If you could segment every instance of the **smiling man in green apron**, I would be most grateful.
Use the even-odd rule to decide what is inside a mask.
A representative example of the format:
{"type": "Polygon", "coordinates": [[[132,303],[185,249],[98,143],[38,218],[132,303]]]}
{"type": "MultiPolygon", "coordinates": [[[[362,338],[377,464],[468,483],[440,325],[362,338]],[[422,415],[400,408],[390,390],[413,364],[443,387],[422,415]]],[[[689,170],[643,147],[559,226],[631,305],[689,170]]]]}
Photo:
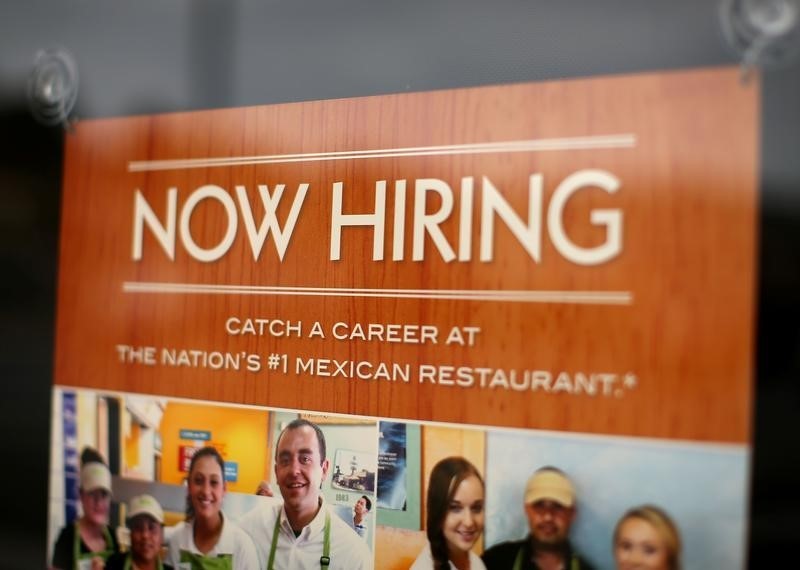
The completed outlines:
{"type": "Polygon", "coordinates": [[[250,533],[258,551],[262,567],[271,570],[315,569],[330,570],[362,570],[374,568],[373,556],[366,544],[348,524],[329,510],[323,500],[321,486],[328,473],[330,464],[326,457],[326,446],[324,434],[316,424],[304,419],[298,419],[289,423],[280,435],[276,446],[275,471],[283,502],[268,499],[240,519],[240,526],[250,533]]]}
{"type": "Polygon", "coordinates": [[[160,554],[163,544],[163,524],[164,520],[163,511],[157,500],[149,495],[140,495],[131,499],[129,504],[128,523],[131,540],[130,551],[126,553],[118,553],[107,560],[105,570],[173,570],[171,566],[162,563],[160,554]]]}

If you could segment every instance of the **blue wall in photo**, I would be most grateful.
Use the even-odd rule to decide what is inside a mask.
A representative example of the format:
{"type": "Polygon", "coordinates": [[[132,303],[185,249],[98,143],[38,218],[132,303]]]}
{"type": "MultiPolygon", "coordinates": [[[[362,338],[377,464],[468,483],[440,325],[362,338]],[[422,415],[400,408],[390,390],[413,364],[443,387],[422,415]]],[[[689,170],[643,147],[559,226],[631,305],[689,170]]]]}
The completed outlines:
{"type": "Polygon", "coordinates": [[[579,551],[601,568],[614,568],[611,539],[616,522],[628,508],[646,503],[659,505],[672,515],[682,534],[684,570],[745,567],[749,450],[744,446],[722,446],[626,438],[586,438],[490,431],[487,435],[487,515],[485,531],[485,547],[508,540],[517,540],[527,535],[527,522],[523,510],[523,494],[527,478],[536,469],[550,464],[564,470],[574,482],[578,496],[578,515],[572,530],[572,539],[579,551]]]}

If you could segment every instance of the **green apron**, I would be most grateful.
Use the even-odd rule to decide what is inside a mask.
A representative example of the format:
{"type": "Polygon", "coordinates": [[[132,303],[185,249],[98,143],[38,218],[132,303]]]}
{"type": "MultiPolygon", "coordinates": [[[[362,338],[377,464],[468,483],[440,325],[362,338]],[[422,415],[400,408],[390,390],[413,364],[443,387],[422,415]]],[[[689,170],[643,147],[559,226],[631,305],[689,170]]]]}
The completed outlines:
{"type": "MultiPolygon", "coordinates": [[[[125,562],[123,568],[123,570],[131,570],[133,566],[132,559],[132,555],[129,553],[126,557],[125,562]]],[[[160,558],[157,562],[157,569],[159,570],[163,570],[163,567],[160,558]]]]}
{"type": "MultiPolygon", "coordinates": [[[[519,549],[519,550],[514,562],[513,570],[522,570],[523,564],[523,556],[524,546],[519,549]]],[[[580,570],[580,564],[576,555],[572,555],[569,566],[569,570],[580,570]]]]}
{"type": "MultiPolygon", "coordinates": [[[[323,552],[320,561],[321,570],[326,570],[330,564],[330,530],[331,524],[330,513],[326,510],[325,515],[325,519],[323,535],[323,552]]],[[[275,522],[267,570],[274,570],[274,562],[280,530],[280,511],[275,522]]]]}
{"type": "Polygon", "coordinates": [[[181,549],[180,554],[180,570],[233,570],[233,559],[232,554],[220,554],[215,557],[192,553],[181,549]]]}
{"type": "Polygon", "coordinates": [[[81,553],[80,546],[81,542],[79,520],[74,523],[75,527],[73,549],[74,570],[91,570],[91,559],[98,557],[105,561],[114,553],[114,544],[107,526],[104,526],[103,531],[106,545],[106,549],[102,551],[96,552],[81,553]]]}

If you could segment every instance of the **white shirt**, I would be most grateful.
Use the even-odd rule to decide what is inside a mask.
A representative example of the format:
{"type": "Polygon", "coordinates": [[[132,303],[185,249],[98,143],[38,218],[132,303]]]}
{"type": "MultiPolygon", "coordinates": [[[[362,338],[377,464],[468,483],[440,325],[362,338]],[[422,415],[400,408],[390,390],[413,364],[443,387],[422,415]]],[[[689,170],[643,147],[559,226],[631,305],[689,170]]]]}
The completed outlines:
{"type": "MultiPolygon", "coordinates": [[[[431,570],[434,568],[434,564],[430,544],[428,543],[418,556],[412,565],[409,570],[431,570]]],[[[487,570],[480,557],[473,552],[469,551],[470,570],[487,570]]],[[[457,570],[455,565],[450,561],[448,561],[451,570],[457,570]]]]}
{"type": "MultiPolygon", "coordinates": [[[[211,551],[204,556],[212,557],[228,554],[232,555],[233,570],[253,570],[258,568],[258,555],[250,536],[228,518],[223,517],[223,527],[218,541],[211,551]]],[[[180,561],[182,550],[197,554],[202,554],[195,544],[193,536],[193,523],[185,523],[176,526],[170,537],[167,556],[165,562],[177,569],[181,569],[180,561]]]]}
{"type": "Polygon", "coordinates": [[[351,528],[362,538],[366,538],[367,529],[366,522],[366,517],[362,519],[362,524],[356,524],[354,519],[351,519],[352,523],[351,528]]]}
{"type": "MultiPolygon", "coordinates": [[[[324,503],[315,517],[296,538],[287,517],[282,502],[264,501],[240,519],[240,526],[250,534],[256,546],[262,569],[267,568],[275,525],[276,517],[280,517],[279,533],[274,561],[274,570],[314,570],[320,568],[320,560],[323,550],[325,515],[329,511],[324,503]]],[[[371,570],[374,566],[373,556],[366,544],[347,523],[335,514],[331,512],[330,549],[329,555],[330,561],[329,570],[371,570]]]]}

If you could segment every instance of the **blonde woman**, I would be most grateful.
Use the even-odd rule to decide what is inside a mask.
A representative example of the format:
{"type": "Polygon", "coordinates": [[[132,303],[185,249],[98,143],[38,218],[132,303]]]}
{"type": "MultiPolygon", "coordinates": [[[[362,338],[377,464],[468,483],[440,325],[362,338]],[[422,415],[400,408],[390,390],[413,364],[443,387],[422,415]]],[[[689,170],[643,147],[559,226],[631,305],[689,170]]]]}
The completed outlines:
{"type": "Polygon", "coordinates": [[[677,526],[662,509],[651,505],[644,505],[627,511],[616,525],[613,541],[614,556],[618,570],[680,570],[681,539],[677,526]]]}

